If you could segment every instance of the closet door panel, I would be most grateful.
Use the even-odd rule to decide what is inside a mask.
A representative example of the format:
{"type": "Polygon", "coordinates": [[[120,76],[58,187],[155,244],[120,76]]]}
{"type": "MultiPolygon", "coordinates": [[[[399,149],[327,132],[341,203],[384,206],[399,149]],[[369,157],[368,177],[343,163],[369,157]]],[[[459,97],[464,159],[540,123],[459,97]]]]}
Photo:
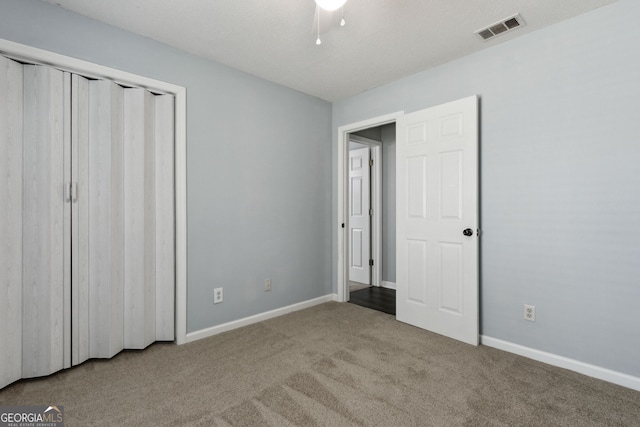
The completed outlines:
{"type": "Polygon", "coordinates": [[[155,288],[155,165],[155,119],[153,95],[144,89],[124,89],[124,177],[125,181],[124,194],[125,239],[124,244],[125,265],[124,282],[124,325],[125,347],[135,349],[145,348],[155,340],[155,309],[156,305],[155,288]]]}
{"type": "Polygon", "coordinates": [[[67,190],[63,204],[63,298],[64,303],[63,322],[63,368],[69,368],[72,362],[71,309],[72,300],[71,297],[71,280],[72,258],[71,209],[75,195],[72,189],[69,185],[72,179],[71,164],[71,74],[67,72],[63,72],[63,160],[64,164],[63,171],[63,184],[67,190]]]}
{"type": "Polygon", "coordinates": [[[23,129],[23,169],[23,377],[30,377],[47,375],[63,368],[63,333],[64,313],[63,262],[64,236],[63,213],[64,209],[63,172],[64,163],[63,136],[63,72],[48,67],[24,65],[24,122],[30,124],[23,129]]]}
{"type": "Polygon", "coordinates": [[[0,388],[22,378],[22,173],[22,152],[23,77],[22,64],[0,56],[0,199],[3,205],[0,226],[0,344],[0,388]]]}
{"type": "Polygon", "coordinates": [[[71,111],[72,116],[71,159],[71,178],[76,186],[76,201],[71,204],[72,210],[71,233],[72,238],[71,253],[72,281],[73,285],[71,298],[72,312],[71,344],[72,364],[77,365],[90,358],[89,271],[90,258],[89,245],[89,106],[89,80],[74,74],[71,81],[72,106],[71,111]]]}
{"type": "MultiPolygon", "coordinates": [[[[122,251],[124,235],[123,196],[123,172],[122,168],[123,156],[123,88],[116,84],[108,81],[89,81],[89,97],[90,109],[89,113],[88,176],[88,261],[90,334],[90,357],[110,358],[124,348],[123,317],[123,276],[124,260],[122,251]]],[[[83,206],[80,197],[78,206],[83,206]]]]}
{"type": "Polygon", "coordinates": [[[155,123],[156,127],[155,168],[156,210],[156,340],[167,341],[173,341],[175,336],[174,327],[175,266],[175,230],[174,173],[174,97],[169,95],[157,95],[155,99],[155,123]]]}
{"type": "Polygon", "coordinates": [[[156,340],[156,221],[156,170],[156,159],[155,146],[156,142],[155,127],[155,96],[146,90],[138,89],[144,93],[144,120],[143,125],[145,130],[144,141],[144,245],[144,269],[145,273],[144,286],[144,295],[143,338],[142,342],[145,347],[156,340]]]}

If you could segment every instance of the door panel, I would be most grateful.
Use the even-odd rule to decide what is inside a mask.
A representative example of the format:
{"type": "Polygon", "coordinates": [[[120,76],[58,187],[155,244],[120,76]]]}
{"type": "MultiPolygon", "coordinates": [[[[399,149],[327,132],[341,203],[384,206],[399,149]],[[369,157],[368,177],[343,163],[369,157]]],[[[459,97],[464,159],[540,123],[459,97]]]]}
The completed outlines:
{"type": "Polygon", "coordinates": [[[475,232],[478,228],[478,133],[477,98],[473,96],[465,99],[405,115],[398,120],[397,167],[397,319],[474,345],[478,344],[478,239],[475,232]],[[473,236],[464,236],[462,231],[467,228],[475,231],[473,236]]]}
{"type": "Polygon", "coordinates": [[[155,127],[155,101],[153,95],[144,89],[132,88],[124,90],[124,174],[126,185],[124,189],[124,256],[125,260],[124,277],[124,344],[126,348],[143,349],[155,340],[156,314],[156,305],[155,282],[156,278],[155,253],[155,127]]]}
{"type": "Polygon", "coordinates": [[[447,152],[440,155],[440,169],[441,175],[440,179],[441,209],[441,219],[461,219],[462,198],[462,189],[461,185],[462,171],[462,162],[463,154],[461,151],[447,152]]]}
{"type": "Polygon", "coordinates": [[[407,299],[413,303],[424,305],[428,302],[426,293],[427,289],[423,285],[427,279],[427,271],[428,247],[426,241],[409,239],[407,241],[407,250],[408,260],[407,284],[408,290],[407,295],[407,299]]]}
{"type": "Polygon", "coordinates": [[[370,206],[370,149],[368,147],[349,151],[349,249],[349,280],[366,284],[371,284],[369,260],[370,256],[370,242],[371,218],[369,214],[370,206]]]}
{"type": "Polygon", "coordinates": [[[19,63],[0,55],[0,168],[2,175],[0,182],[0,200],[2,200],[2,221],[0,221],[0,289],[2,293],[0,300],[0,366],[0,388],[21,378],[22,373],[22,230],[23,164],[22,160],[23,152],[23,66],[19,63]]]}
{"type": "Polygon", "coordinates": [[[175,336],[174,320],[175,294],[175,225],[174,178],[174,97],[170,95],[155,95],[155,135],[156,139],[155,152],[156,226],[156,340],[173,341],[175,336]]]}
{"type": "Polygon", "coordinates": [[[427,185],[427,156],[416,156],[418,157],[409,158],[407,162],[408,184],[408,215],[412,218],[426,218],[427,214],[426,185],[427,185]]]}
{"type": "Polygon", "coordinates": [[[75,261],[71,263],[72,288],[71,305],[72,329],[71,362],[73,366],[81,363],[90,358],[90,329],[91,325],[89,293],[89,268],[90,264],[89,235],[89,143],[89,80],[74,74],[71,79],[72,91],[72,104],[77,108],[72,108],[71,149],[71,180],[77,184],[77,202],[71,204],[72,216],[72,234],[71,258],[75,261]]]}
{"type": "Polygon", "coordinates": [[[123,88],[112,82],[104,80],[94,80],[89,82],[89,139],[87,148],[79,147],[80,156],[87,159],[88,169],[85,182],[79,182],[80,194],[78,199],[79,225],[88,229],[88,234],[78,236],[83,247],[88,245],[88,251],[81,254],[81,264],[88,274],[90,330],[90,358],[110,358],[124,348],[123,303],[123,279],[124,259],[122,251],[124,235],[123,202],[123,150],[122,146],[123,88]]]}
{"type": "Polygon", "coordinates": [[[63,99],[63,72],[47,67],[32,65],[24,65],[24,122],[31,124],[23,127],[23,260],[23,274],[22,361],[23,377],[33,377],[47,375],[63,368],[64,345],[64,242],[65,236],[63,232],[64,194],[63,99]]]}
{"type": "Polygon", "coordinates": [[[462,245],[457,243],[440,242],[439,260],[441,276],[438,284],[440,293],[439,309],[454,314],[463,315],[462,304],[463,297],[462,268],[462,245]]]}

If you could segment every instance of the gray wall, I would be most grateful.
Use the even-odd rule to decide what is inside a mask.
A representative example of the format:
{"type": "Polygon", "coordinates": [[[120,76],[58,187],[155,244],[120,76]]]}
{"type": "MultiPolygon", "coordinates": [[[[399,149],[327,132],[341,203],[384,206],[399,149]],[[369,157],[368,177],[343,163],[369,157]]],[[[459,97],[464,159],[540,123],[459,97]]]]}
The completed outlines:
{"type": "MultiPolygon", "coordinates": [[[[481,224],[483,231],[481,245],[481,334],[640,377],[640,330],[637,312],[640,299],[640,128],[640,26],[629,23],[640,14],[640,1],[622,0],[608,6],[365,93],[334,103],[333,130],[340,126],[402,110],[410,112],[476,94],[481,97],[481,224]],[[523,304],[534,304],[537,309],[536,323],[523,321],[523,304]]],[[[337,160],[337,136],[334,130],[334,177],[337,160]]],[[[334,193],[334,219],[337,201],[334,193]]]]}
{"type": "Polygon", "coordinates": [[[47,4],[32,0],[0,0],[0,38],[6,39],[187,87],[188,251],[188,331],[194,331],[331,293],[331,114],[331,104],[251,76],[47,4]],[[214,287],[224,287],[224,303],[212,306],[214,287]],[[272,278],[272,292],[263,292],[263,279],[272,278]]]}
{"type": "Polygon", "coordinates": [[[366,144],[362,144],[357,142],[351,141],[349,141],[349,151],[350,151],[363,148],[368,147],[366,144]]]}
{"type": "Polygon", "coordinates": [[[380,141],[381,139],[381,128],[382,127],[378,126],[376,127],[368,128],[357,132],[353,132],[353,135],[357,135],[363,137],[375,140],[376,141],[380,141]]]}

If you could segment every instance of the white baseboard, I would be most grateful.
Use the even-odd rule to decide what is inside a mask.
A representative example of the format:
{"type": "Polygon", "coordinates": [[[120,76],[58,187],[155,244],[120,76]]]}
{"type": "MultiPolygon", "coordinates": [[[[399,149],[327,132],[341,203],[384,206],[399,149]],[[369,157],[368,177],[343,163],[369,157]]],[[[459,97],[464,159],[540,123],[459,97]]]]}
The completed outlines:
{"type": "Polygon", "coordinates": [[[606,381],[632,389],[640,391],[640,378],[597,366],[554,354],[542,351],[483,335],[480,342],[484,345],[502,350],[542,362],[555,366],[577,372],[592,377],[606,381]]]}
{"type": "Polygon", "coordinates": [[[245,326],[280,316],[327,302],[332,301],[337,301],[337,294],[329,294],[324,296],[305,301],[277,309],[258,314],[204,329],[193,332],[187,333],[183,343],[187,343],[195,341],[245,326]]]}
{"type": "Polygon", "coordinates": [[[396,283],[387,281],[382,281],[381,285],[384,289],[385,288],[396,290],[396,283]]]}

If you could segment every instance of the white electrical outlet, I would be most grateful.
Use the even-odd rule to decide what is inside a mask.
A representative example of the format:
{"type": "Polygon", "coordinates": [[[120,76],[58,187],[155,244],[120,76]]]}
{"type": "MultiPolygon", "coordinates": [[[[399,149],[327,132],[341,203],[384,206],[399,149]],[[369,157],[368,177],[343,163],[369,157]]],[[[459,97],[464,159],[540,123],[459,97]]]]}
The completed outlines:
{"type": "Polygon", "coordinates": [[[530,321],[534,322],[535,320],[535,306],[525,304],[524,307],[524,319],[530,321]]]}
{"type": "Polygon", "coordinates": [[[214,304],[222,303],[223,301],[223,288],[215,288],[214,291],[214,304]]]}
{"type": "Polygon", "coordinates": [[[271,280],[272,279],[268,278],[264,280],[264,292],[271,291],[271,280]]]}

